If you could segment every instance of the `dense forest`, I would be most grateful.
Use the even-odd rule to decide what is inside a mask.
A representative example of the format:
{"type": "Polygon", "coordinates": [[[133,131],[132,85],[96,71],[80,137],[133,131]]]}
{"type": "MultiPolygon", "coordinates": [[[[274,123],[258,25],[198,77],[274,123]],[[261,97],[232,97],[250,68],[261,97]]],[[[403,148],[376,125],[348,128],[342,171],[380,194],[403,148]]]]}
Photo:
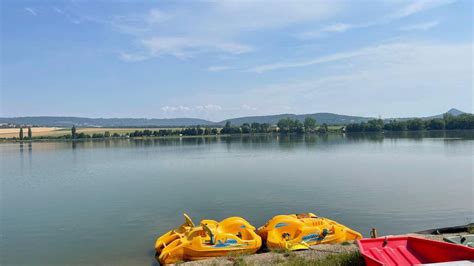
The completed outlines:
{"type": "Polygon", "coordinates": [[[350,124],[346,126],[345,131],[348,132],[370,132],[393,131],[409,131],[432,130],[465,130],[474,129],[474,114],[463,114],[456,116],[450,114],[446,114],[441,118],[437,118],[425,120],[417,118],[406,120],[393,120],[386,123],[381,119],[376,119],[366,122],[350,124]]]}

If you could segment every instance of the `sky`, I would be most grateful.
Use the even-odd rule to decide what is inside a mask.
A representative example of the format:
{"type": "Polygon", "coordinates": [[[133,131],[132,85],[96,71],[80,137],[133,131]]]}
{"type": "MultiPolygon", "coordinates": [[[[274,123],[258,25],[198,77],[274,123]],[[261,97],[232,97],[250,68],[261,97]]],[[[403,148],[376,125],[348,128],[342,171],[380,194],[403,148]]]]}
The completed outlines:
{"type": "Polygon", "coordinates": [[[453,107],[466,112],[473,112],[473,0],[413,0],[367,1],[337,0],[209,1],[79,1],[1,0],[1,66],[0,117],[29,116],[133,117],[158,118],[192,117],[218,121],[233,117],[289,113],[300,114],[322,112],[387,118],[392,117],[424,116],[442,113],[453,107]]]}

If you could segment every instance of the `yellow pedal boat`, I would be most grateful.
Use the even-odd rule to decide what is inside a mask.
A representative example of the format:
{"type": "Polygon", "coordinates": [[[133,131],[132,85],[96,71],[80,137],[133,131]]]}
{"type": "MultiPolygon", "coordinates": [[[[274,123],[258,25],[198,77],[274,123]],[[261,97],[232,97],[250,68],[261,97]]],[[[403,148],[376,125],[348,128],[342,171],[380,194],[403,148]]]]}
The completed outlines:
{"type": "Polygon", "coordinates": [[[244,219],[240,217],[230,217],[219,222],[212,220],[202,220],[199,226],[195,226],[193,222],[188,215],[184,214],[185,220],[184,224],[158,238],[155,244],[155,249],[157,253],[158,259],[161,264],[171,264],[182,261],[196,260],[242,253],[248,254],[254,253],[261,247],[262,241],[260,236],[255,233],[255,228],[244,219]]]}
{"type": "Polygon", "coordinates": [[[289,215],[279,215],[274,217],[263,226],[258,229],[258,233],[266,243],[267,247],[271,249],[279,249],[296,250],[309,249],[311,245],[322,244],[330,244],[341,243],[347,241],[361,239],[361,234],[347,227],[329,219],[320,217],[312,213],[305,214],[289,215]]]}

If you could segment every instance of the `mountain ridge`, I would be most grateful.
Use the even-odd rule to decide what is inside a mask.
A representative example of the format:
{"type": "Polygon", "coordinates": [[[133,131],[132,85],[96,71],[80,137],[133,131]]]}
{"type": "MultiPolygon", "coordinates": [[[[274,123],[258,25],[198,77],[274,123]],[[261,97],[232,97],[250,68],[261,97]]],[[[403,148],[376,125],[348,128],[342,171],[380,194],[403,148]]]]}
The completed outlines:
{"type": "MultiPolygon", "coordinates": [[[[70,127],[74,125],[80,127],[173,127],[201,125],[206,126],[219,126],[223,125],[228,121],[235,125],[240,125],[244,123],[264,123],[275,124],[282,118],[289,118],[296,119],[303,121],[306,117],[310,117],[316,120],[320,124],[324,123],[334,125],[345,125],[351,123],[358,123],[368,121],[376,117],[369,117],[345,115],[324,112],[319,113],[305,114],[282,114],[258,116],[250,116],[233,118],[215,122],[203,119],[195,118],[94,118],[67,116],[36,116],[14,117],[0,117],[0,124],[32,125],[41,126],[70,127]]],[[[466,113],[455,108],[452,108],[446,112],[455,116],[466,113]]],[[[419,118],[426,119],[441,118],[443,114],[419,118]]],[[[391,118],[383,120],[391,120],[395,119],[404,120],[413,118],[391,118]]]]}

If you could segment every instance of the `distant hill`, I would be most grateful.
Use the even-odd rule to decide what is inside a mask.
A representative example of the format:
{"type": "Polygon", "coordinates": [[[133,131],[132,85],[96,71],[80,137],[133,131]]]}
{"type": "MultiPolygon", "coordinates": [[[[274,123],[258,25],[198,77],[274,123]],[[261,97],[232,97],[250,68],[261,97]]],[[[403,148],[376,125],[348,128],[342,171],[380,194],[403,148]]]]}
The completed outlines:
{"type": "MultiPolygon", "coordinates": [[[[293,114],[281,114],[277,115],[257,116],[242,117],[238,118],[229,119],[216,123],[223,126],[228,120],[234,125],[240,125],[244,123],[265,123],[276,124],[280,119],[285,118],[297,119],[303,121],[306,117],[310,117],[316,120],[320,124],[324,123],[332,125],[344,125],[352,123],[356,123],[367,122],[368,120],[375,119],[374,117],[364,117],[356,116],[342,115],[331,113],[316,113],[312,114],[303,114],[299,115],[293,114]]],[[[455,108],[451,108],[447,113],[451,114],[455,116],[465,113],[455,108]]],[[[445,113],[437,115],[428,117],[421,117],[421,119],[425,119],[442,118],[445,113]]],[[[394,120],[392,119],[407,120],[415,117],[409,118],[396,118],[384,119],[387,120],[394,120]]]]}
{"type": "MultiPolygon", "coordinates": [[[[453,116],[457,116],[466,113],[455,108],[451,108],[451,109],[447,111],[447,113],[453,115],[453,116]]],[[[439,114],[441,115],[437,115],[429,117],[427,117],[431,119],[434,118],[442,118],[444,114],[439,114]]]]}
{"type": "Polygon", "coordinates": [[[293,114],[285,114],[262,116],[254,116],[244,117],[229,119],[219,122],[218,124],[223,125],[229,120],[233,125],[240,125],[244,123],[263,123],[276,124],[280,119],[285,118],[297,119],[303,121],[306,117],[310,117],[316,120],[320,124],[324,123],[328,124],[332,124],[343,125],[351,123],[358,123],[367,121],[374,118],[366,117],[350,116],[346,115],[342,115],[331,113],[316,113],[312,114],[303,114],[299,115],[293,114]]]}
{"type": "MultiPolygon", "coordinates": [[[[459,115],[464,114],[466,113],[455,108],[451,108],[451,109],[445,112],[454,116],[458,116],[459,115]]],[[[442,113],[444,114],[440,114],[426,117],[419,117],[420,118],[424,120],[426,120],[438,118],[443,118],[443,117],[445,113],[442,113]]],[[[393,118],[383,119],[387,121],[396,119],[397,120],[407,120],[417,118],[417,117],[407,117],[403,118],[393,118]]]]}
{"type": "MultiPolygon", "coordinates": [[[[34,125],[43,126],[66,127],[72,127],[73,124],[79,127],[175,127],[184,126],[207,125],[224,125],[226,121],[230,121],[232,125],[240,125],[244,123],[263,123],[276,124],[281,118],[290,118],[302,121],[307,117],[313,118],[320,124],[324,123],[332,125],[345,125],[351,123],[355,123],[366,122],[374,117],[366,117],[342,115],[331,113],[315,113],[313,114],[284,114],[261,116],[253,116],[234,118],[218,122],[214,122],[202,119],[190,118],[156,119],[134,118],[94,118],[72,117],[60,117],[48,116],[26,117],[0,118],[0,124],[7,123],[18,125],[34,125]]],[[[465,113],[457,109],[453,108],[446,112],[455,116],[465,113]]],[[[424,119],[441,118],[443,114],[426,117],[421,117],[424,119]]],[[[391,118],[386,120],[397,119],[404,120],[412,118],[391,118]]]]}

